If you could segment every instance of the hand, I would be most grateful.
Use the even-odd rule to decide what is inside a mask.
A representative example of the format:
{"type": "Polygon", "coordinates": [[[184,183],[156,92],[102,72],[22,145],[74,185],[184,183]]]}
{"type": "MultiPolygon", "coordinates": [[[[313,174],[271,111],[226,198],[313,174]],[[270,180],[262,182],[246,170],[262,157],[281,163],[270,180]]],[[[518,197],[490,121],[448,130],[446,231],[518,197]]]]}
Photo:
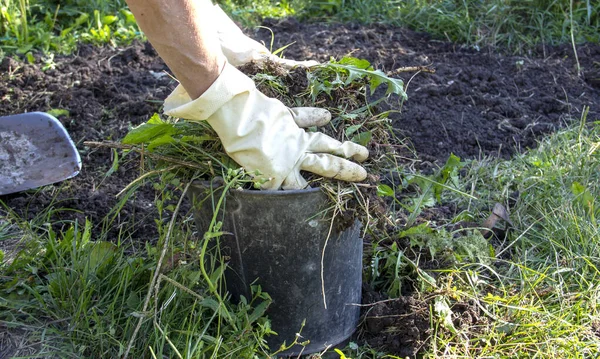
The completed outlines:
{"type": "Polygon", "coordinates": [[[326,177],[347,181],[363,181],[367,174],[363,167],[340,156],[361,162],[368,158],[368,150],[364,147],[349,141],[342,143],[322,133],[307,133],[296,124],[312,125],[318,123],[323,124],[329,121],[331,115],[326,110],[310,108],[289,109],[279,101],[268,97],[257,90],[253,81],[230,64],[226,64],[221,74],[206,92],[193,101],[183,87],[179,85],[165,101],[164,109],[167,115],[194,121],[206,120],[217,133],[228,155],[249,172],[259,171],[259,178],[265,181],[262,185],[261,189],[301,189],[307,187],[307,182],[300,174],[301,169],[326,177]]]}
{"type": "Polygon", "coordinates": [[[218,5],[214,5],[214,18],[217,25],[217,31],[222,51],[230,64],[237,67],[253,61],[260,63],[264,62],[268,60],[279,64],[284,68],[289,69],[300,66],[303,67],[310,67],[320,64],[315,61],[297,61],[281,58],[271,53],[265,46],[254,40],[246,36],[242,31],[223,11],[218,5]]]}

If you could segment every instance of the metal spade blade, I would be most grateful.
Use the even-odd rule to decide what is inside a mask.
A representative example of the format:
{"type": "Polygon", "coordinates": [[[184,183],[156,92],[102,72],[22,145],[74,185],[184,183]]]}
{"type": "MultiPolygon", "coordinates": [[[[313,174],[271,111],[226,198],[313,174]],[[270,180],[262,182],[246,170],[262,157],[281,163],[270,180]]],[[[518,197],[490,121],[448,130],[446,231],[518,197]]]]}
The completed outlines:
{"type": "Polygon", "coordinates": [[[77,175],[81,169],[81,160],[75,146],[67,132],[60,122],[51,115],[40,112],[32,112],[23,114],[0,117],[0,195],[12,193],[39,187],[61,181],[77,175]]]}

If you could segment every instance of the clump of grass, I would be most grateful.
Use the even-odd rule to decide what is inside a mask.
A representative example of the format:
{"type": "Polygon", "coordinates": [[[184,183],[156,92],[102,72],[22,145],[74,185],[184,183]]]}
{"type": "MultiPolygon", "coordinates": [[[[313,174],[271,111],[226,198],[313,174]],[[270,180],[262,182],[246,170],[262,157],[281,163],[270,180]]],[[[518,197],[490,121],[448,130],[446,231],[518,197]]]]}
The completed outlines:
{"type": "MultiPolygon", "coordinates": [[[[28,54],[33,52],[40,51],[45,54],[68,54],[75,50],[79,43],[107,44],[120,45],[129,43],[134,39],[142,37],[133,16],[126,6],[125,1],[115,1],[97,0],[92,2],[76,0],[57,2],[45,0],[7,0],[2,2],[0,9],[0,35],[2,39],[0,50],[6,53],[28,54]]],[[[27,59],[34,62],[34,57],[30,55],[27,59]]]]}
{"type": "Polygon", "coordinates": [[[526,52],[541,44],[596,42],[600,41],[600,5],[593,1],[563,1],[541,0],[532,1],[500,0],[439,0],[382,1],[376,3],[364,0],[329,0],[327,1],[305,1],[299,14],[308,21],[315,19],[343,22],[376,23],[384,23],[400,26],[407,26],[418,31],[426,32],[440,38],[459,43],[475,46],[501,46],[517,52],[526,52]]]}
{"type": "Polygon", "coordinates": [[[438,201],[458,209],[455,218],[429,219],[409,228],[404,227],[402,208],[415,193],[407,198],[397,192],[403,187],[381,185],[379,190],[382,195],[393,198],[397,206],[388,213],[391,223],[384,231],[370,231],[373,241],[366,253],[365,280],[375,289],[395,298],[405,295],[413,295],[430,304],[432,337],[422,354],[426,357],[538,357],[579,358],[600,351],[598,293],[598,264],[600,260],[600,222],[598,169],[600,165],[600,122],[587,123],[587,111],[583,111],[580,126],[560,131],[541,141],[537,148],[508,160],[489,159],[465,162],[460,168],[461,175],[449,183],[455,189],[442,192],[438,201]],[[482,234],[482,224],[496,202],[509,208],[513,227],[507,232],[499,231],[487,240],[482,234]]]}
{"type": "MultiPolygon", "coordinates": [[[[234,305],[221,296],[219,288],[222,273],[219,261],[204,261],[204,258],[216,258],[192,232],[189,223],[177,216],[178,206],[168,224],[158,221],[162,234],[157,247],[148,245],[145,252],[132,253],[125,245],[98,240],[102,235],[96,232],[91,223],[65,223],[64,230],[57,232],[44,223],[16,221],[21,224],[23,248],[13,259],[0,263],[0,326],[12,333],[24,333],[24,348],[15,348],[9,355],[33,355],[37,357],[173,357],[177,358],[206,357],[230,358],[251,357],[256,353],[268,354],[262,338],[272,333],[268,321],[262,316],[270,298],[258,288],[254,288],[254,296],[234,305]]],[[[157,182],[157,192],[162,196],[168,188],[166,182],[157,182]]]]}
{"type": "MultiPolygon", "coordinates": [[[[477,218],[477,212],[495,202],[509,203],[515,227],[503,243],[496,246],[491,265],[482,262],[468,263],[443,271],[445,294],[452,302],[471,301],[480,318],[450,331],[438,325],[432,348],[432,356],[473,357],[539,357],[576,358],[600,351],[598,296],[598,264],[600,260],[600,225],[597,199],[600,195],[598,182],[600,127],[598,123],[586,124],[585,112],[580,127],[561,131],[540,142],[539,147],[508,161],[471,162],[465,181],[473,185],[474,193],[480,196],[479,209],[474,201],[465,204],[463,197],[459,201],[477,218]],[[520,193],[515,202],[515,192],[520,193]]],[[[457,318],[461,313],[452,313],[457,318]]]]}
{"type": "Polygon", "coordinates": [[[222,9],[228,13],[236,21],[247,27],[251,27],[258,26],[264,18],[281,18],[289,16],[294,16],[298,11],[298,7],[296,3],[292,1],[284,0],[218,0],[214,2],[220,5],[222,9]]]}

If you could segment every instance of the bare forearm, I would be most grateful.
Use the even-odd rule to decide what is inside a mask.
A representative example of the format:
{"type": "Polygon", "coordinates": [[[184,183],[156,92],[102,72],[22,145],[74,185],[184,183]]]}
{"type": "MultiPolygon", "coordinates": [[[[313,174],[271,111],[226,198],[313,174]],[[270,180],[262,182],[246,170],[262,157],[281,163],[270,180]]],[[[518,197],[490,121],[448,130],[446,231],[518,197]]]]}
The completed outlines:
{"type": "Polygon", "coordinates": [[[192,98],[196,98],[206,91],[219,75],[226,61],[222,53],[211,14],[212,4],[210,0],[127,0],[130,9],[134,15],[140,27],[156,50],[192,98]]]}

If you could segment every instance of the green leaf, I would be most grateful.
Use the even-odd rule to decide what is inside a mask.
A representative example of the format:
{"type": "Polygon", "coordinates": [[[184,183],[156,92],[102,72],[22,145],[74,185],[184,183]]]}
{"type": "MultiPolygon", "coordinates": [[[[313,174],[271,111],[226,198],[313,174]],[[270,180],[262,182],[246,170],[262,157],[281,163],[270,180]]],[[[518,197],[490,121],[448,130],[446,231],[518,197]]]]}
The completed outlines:
{"type": "Polygon", "coordinates": [[[26,56],[28,61],[32,58],[33,58],[33,55],[29,53],[29,55],[28,53],[33,47],[33,43],[28,43],[30,44],[26,44],[18,48],[16,51],[19,54],[27,54],[26,56]]]}
{"type": "Polygon", "coordinates": [[[159,116],[155,114],[145,123],[129,131],[129,132],[121,142],[125,144],[132,144],[147,143],[159,137],[167,135],[171,135],[177,132],[177,130],[174,125],[161,120],[159,116]]]}
{"type": "Polygon", "coordinates": [[[104,25],[109,25],[117,21],[118,19],[118,17],[113,15],[107,15],[102,17],[101,22],[104,25]]]}
{"type": "Polygon", "coordinates": [[[371,94],[373,94],[378,87],[383,84],[387,85],[386,95],[392,94],[396,94],[402,97],[403,101],[407,99],[406,93],[404,90],[404,82],[400,79],[395,79],[388,76],[380,70],[374,70],[368,61],[351,57],[345,57],[338,62],[332,61],[321,66],[332,69],[337,72],[344,72],[347,76],[343,84],[348,85],[365,77],[369,79],[369,85],[371,94]]]}
{"type": "Polygon", "coordinates": [[[382,71],[377,70],[371,78],[370,87],[371,94],[373,94],[380,85],[385,83],[388,87],[386,91],[386,95],[392,94],[396,94],[401,96],[404,100],[408,99],[404,89],[404,84],[403,80],[391,78],[386,75],[382,71]]]}
{"type": "Polygon", "coordinates": [[[380,197],[395,197],[395,193],[393,189],[389,186],[384,184],[381,184],[377,186],[377,195],[380,197]]]}
{"type": "Polygon", "coordinates": [[[453,324],[452,319],[452,315],[453,313],[448,304],[446,299],[438,295],[434,301],[434,311],[442,321],[442,325],[453,333],[457,333],[456,329],[453,324]]]}
{"type": "Polygon", "coordinates": [[[431,192],[427,191],[417,198],[415,198],[411,199],[412,209],[416,211],[426,207],[429,208],[434,207],[436,203],[436,199],[431,192]]]}
{"type": "Polygon", "coordinates": [[[118,170],[119,166],[119,160],[118,151],[117,153],[116,149],[112,149],[113,162],[112,163],[111,168],[106,172],[107,173],[103,176],[108,177],[118,170]]]}
{"type": "Polygon", "coordinates": [[[577,196],[578,196],[584,193],[585,193],[586,189],[582,184],[576,181],[571,185],[572,193],[577,196]]]}
{"type": "MultiPolygon", "coordinates": [[[[373,77],[372,77],[369,84],[369,88],[371,95],[374,93],[379,86],[385,83],[385,82],[381,77],[375,76],[373,77]]],[[[389,91],[389,87],[388,85],[388,89],[389,91]]]]}
{"type": "Polygon", "coordinates": [[[119,12],[124,16],[125,16],[125,20],[126,24],[131,25],[136,24],[136,21],[134,16],[131,12],[131,11],[125,9],[121,9],[119,12]]]}
{"type": "Polygon", "coordinates": [[[358,125],[353,125],[348,127],[345,131],[345,135],[348,137],[350,136],[362,127],[362,124],[356,124],[358,125]]]}
{"type": "Polygon", "coordinates": [[[347,56],[339,60],[338,64],[347,65],[359,68],[360,69],[369,70],[367,69],[372,69],[371,65],[369,61],[365,59],[360,59],[355,57],[347,56]]]}
{"type": "Polygon", "coordinates": [[[84,24],[88,21],[89,17],[89,14],[87,13],[82,13],[75,21],[72,27],[76,27],[84,24]]]}
{"type": "Polygon", "coordinates": [[[426,223],[422,223],[422,224],[412,227],[399,233],[399,238],[409,237],[416,236],[429,235],[433,233],[435,231],[426,223]]]}
{"type": "Polygon", "coordinates": [[[27,62],[30,64],[34,64],[35,63],[35,59],[32,53],[31,52],[27,52],[26,55],[27,62]]]}
{"type": "Polygon", "coordinates": [[[218,311],[220,306],[220,303],[213,299],[209,298],[204,298],[199,304],[204,307],[212,309],[215,311],[218,311]]]}
{"type": "Polygon", "coordinates": [[[221,231],[217,231],[215,232],[205,232],[203,238],[205,239],[203,240],[208,240],[214,238],[220,237],[224,235],[226,233],[221,231]]]}
{"type": "Polygon", "coordinates": [[[176,140],[172,137],[170,133],[167,133],[154,139],[148,143],[147,149],[151,151],[155,148],[161,146],[171,144],[176,142],[176,140]]]}
{"type": "Polygon", "coordinates": [[[70,114],[69,110],[63,109],[51,109],[45,112],[55,117],[64,116],[69,116],[70,114]]]}
{"type": "Polygon", "coordinates": [[[159,115],[159,114],[156,113],[151,116],[151,118],[146,122],[149,124],[165,124],[166,122],[161,119],[159,115]]]}
{"type": "Polygon", "coordinates": [[[572,192],[576,197],[576,201],[585,207],[590,211],[593,207],[594,197],[586,187],[579,182],[575,181],[571,187],[572,192]]]}
{"type": "Polygon", "coordinates": [[[443,186],[449,182],[455,187],[459,187],[459,171],[464,165],[458,156],[451,154],[447,160],[444,166],[441,170],[439,176],[437,176],[436,180],[433,186],[434,195],[438,202],[441,202],[441,194],[445,187],[443,186]]]}
{"type": "Polygon", "coordinates": [[[187,274],[187,278],[189,282],[189,283],[194,284],[198,283],[201,277],[202,277],[202,273],[199,269],[198,271],[191,271],[188,273],[187,274]]]}
{"type": "Polygon", "coordinates": [[[93,247],[89,254],[88,261],[89,267],[94,271],[100,269],[111,262],[116,252],[116,246],[112,243],[104,241],[94,243],[93,247]]]}
{"type": "Polygon", "coordinates": [[[218,282],[222,276],[226,268],[226,264],[224,264],[220,266],[212,273],[211,274],[209,278],[213,284],[217,285],[218,282]]]}
{"type": "Polygon", "coordinates": [[[258,319],[264,315],[267,309],[270,304],[270,301],[262,301],[260,304],[255,307],[253,311],[250,315],[248,319],[249,323],[253,323],[258,319]]]}
{"type": "Polygon", "coordinates": [[[371,141],[372,137],[372,132],[368,131],[359,134],[355,136],[350,140],[363,146],[367,146],[370,141],[371,141]]]}
{"type": "Polygon", "coordinates": [[[82,13],[75,21],[71,26],[66,28],[61,31],[60,36],[63,37],[70,33],[74,28],[78,27],[87,22],[89,18],[89,14],[85,13],[82,13]]]}

